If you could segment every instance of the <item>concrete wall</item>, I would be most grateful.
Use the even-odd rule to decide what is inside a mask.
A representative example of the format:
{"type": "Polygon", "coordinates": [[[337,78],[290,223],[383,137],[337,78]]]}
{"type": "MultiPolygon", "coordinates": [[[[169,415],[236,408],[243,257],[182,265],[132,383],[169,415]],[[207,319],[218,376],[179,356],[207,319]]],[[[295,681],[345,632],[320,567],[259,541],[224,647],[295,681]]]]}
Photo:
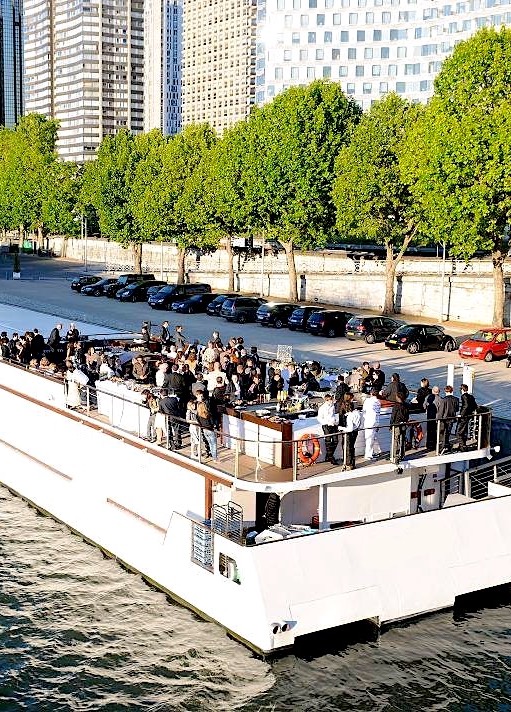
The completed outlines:
{"type": "MultiPolygon", "coordinates": [[[[401,313],[440,318],[443,303],[443,316],[447,319],[491,325],[493,313],[493,285],[491,260],[475,259],[467,264],[462,261],[446,261],[442,301],[442,260],[407,258],[398,267],[396,289],[396,307],[401,313]]],[[[384,260],[362,260],[356,263],[342,252],[310,252],[295,254],[298,279],[298,292],[302,301],[341,305],[355,309],[379,310],[383,306],[385,265],[384,260]]],[[[268,295],[281,299],[289,299],[289,279],[285,254],[265,255],[264,266],[260,257],[246,261],[235,255],[234,262],[236,291],[268,295]]],[[[193,255],[186,258],[187,278],[193,282],[201,281],[210,283],[214,291],[226,290],[228,285],[228,269],[227,256],[224,250],[218,250],[211,255],[202,256],[198,261],[193,255]]],[[[105,266],[105,272],[133,271],[133,256],[131,251],[113,242],[89,239],[87,245],[88,262],[105,266]]],[[[170,281],[176,278],[176,250],[175,246],[152,243],[143,247],[143,269],[170,281]]],[[[52,238],[50,242],[57,254],[73,259],[84,260],[84,242],[77,239],[52,238]]],[[[506,323],[510,324],[511,280],[511,265],[506,265],[506,323]]]]}

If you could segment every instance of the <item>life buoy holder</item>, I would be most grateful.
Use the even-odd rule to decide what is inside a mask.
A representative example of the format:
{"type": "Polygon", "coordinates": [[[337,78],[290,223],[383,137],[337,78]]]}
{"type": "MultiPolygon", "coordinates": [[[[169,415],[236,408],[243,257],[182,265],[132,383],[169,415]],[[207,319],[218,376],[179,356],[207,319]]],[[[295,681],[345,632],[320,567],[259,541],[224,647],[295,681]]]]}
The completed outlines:
{"type": "Polygon", "coordinates": [[[298,457],[301,463],[307,466],[313,464],[319,457],[321,450],[319,440],[315,435],[308,433],[301,435],[298,441],[298,457]]]}

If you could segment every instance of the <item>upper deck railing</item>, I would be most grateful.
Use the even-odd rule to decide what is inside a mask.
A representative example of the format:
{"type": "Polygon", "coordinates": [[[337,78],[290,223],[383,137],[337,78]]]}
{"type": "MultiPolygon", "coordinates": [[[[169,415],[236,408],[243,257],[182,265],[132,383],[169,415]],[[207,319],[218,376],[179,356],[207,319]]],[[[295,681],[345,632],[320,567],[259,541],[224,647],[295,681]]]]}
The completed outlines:
{"type": "MultiPolygon", "coordinates": [[[[202,463],[236,479],[257,482],[290,482],[328,474],[337,471],[372,465],[396,465],[429,456],[457,453],[466,442],[467,454],[455,459],[470,459],[470,451],[480,451],[490,447],[491,413],[490,408],[480,408],[478,412],[467,418],[457,416],[443,420],[427,420],[424,413],[413,414],[408,422],[392,426],[382,418],[379,426],[359,429],[355,446],[355,461],[350,455],[350,436],[344,433],[322,434],[320,426],[316,426],[316,433],[312,428],[297,438],[283,439],[280,431],[264,428],[265,421],[260,420],[256,438],[219,428],[213,431],[179,417],[166,416],[161,446],[195,462],[202,463]],[[376,437],[381,452],[370,461],[365,460],[365,441],[376,437]],[[217,447],[217,456],[215,460],[207,455],[213,437],[217,447]],[[450,451],[444,454],[445,433],[447,429],[450,451]],[[333,453],[333,461],[324,458],[333,453]],[[466,434],[462,437],[460,425],[466,434]]],[[[148,407],[116,393],[107,393],[91,386],[82,386],[81,391],[81,405],[79,409],[90,417],[136,437],[147,439],[148,407]]],[[[64,392],[67,382],[51,375],[51,383],[64,392]]],[[[13,367],[47,378],[47,374],[13,363],[13,367]]]]}

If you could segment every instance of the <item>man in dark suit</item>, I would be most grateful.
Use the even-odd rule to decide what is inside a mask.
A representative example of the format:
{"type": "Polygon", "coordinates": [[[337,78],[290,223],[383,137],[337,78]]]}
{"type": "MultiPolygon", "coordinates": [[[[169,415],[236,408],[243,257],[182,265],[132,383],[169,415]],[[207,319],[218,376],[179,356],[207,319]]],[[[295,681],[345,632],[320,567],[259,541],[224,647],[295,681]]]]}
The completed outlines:
{"type": "Polygon", "coordinates": [[[62,324],[58,323],[51,331],[47,341],[47,344],[52,351],[55,352],[57,351],[61,341],[60,332],[62,328],[62,324]]]}
{"type": "Polygon", "coordinates": [[[181,436],[181,431],[180,424],[174,419],[180,417],[180,407],[179,400],[172,390],[166,391],[162,390],[162,397],[159,403],[159,412],[167,416],[168,424],[169,441],[170,449],[172,450],[181,448],[182,443],[181,436]]]}
{"type": "Polygon", "coordinates": [[[473,395],[468,392],[468,387],[466,384],[462,384],[460,389],[461,391],[461,397],[460,416],[456,433],[456,437],[459,444],[459,450],[465,450],[466,446],[470,417],[477,412],[477,404],[473,395]]]}
{"type": "Polygon", "coordinates": [[[450,436],[455,417],[459,409],[459,399],[454,395],[452,386],[448,385],[445,388],[445,396],[441,398],[437,408],[437,420],[441,420],[440,427],[440,454],[444,454],[450,450],[450,436]]]}
{"type": "Polygon", "coordinates": [[[45,345],[44,338],[39,332],[38,329],[34,328],[33,331],[34,336],[33,337],[30,345],[31,349],[31,356],[39,361],[43,355],[45,345]]]}

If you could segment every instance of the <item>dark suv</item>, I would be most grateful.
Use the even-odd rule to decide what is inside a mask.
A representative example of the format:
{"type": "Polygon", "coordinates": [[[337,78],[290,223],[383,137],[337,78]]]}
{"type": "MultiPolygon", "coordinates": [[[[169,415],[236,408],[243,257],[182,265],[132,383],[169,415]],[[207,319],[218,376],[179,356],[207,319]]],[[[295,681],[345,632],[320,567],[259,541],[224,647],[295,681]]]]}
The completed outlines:
{"type": "Polygon", "coordinates": [[[166,283],[160,280],[147,280],[147,281],[131,283],[124,288],[117,292],[116,296],[121,302],[126,301],[135,302],[147,300],[147,294],[150,287],[163,287],[166,283]]]}
{"type": "Polygon", "coordinates": [[[154,280],[155,278],[154,274],[150,273],[145,274],[135,273],[121,274],[117,279],[117,281],[103,288],[103,294],[110,298],[114,298],[119,290],[134,282],[141,282],[147,280],[154,280]]]}
{"type": "Polygon", "coordinates": [[[251,297],[236,297],[226,299],[223,303],[221,308],[220,315],[230,321],[235,321],[241,323],[255,320],[257,311],[261,304],[266,303],[266,299],[251,297]]]}
{"type": "Polygon", "coordinates": [[[263,326],[273,326],[278,329],[279,329],[286,325],[291,314],[295,310],[297,306],[296,304],[284,303],[267,303],[260,306],[256,314],[257,321],[263,326]]]}
{"type": "Polygon", "coordinates": [[[298,330],[306,331],[307,322],[311,314],[315,312],[320,311],[320,307],[305,306],[296,308],[289,317],[288,322],[288,328],[293,331],[298,329],[298,330]]]}
{"type": "Polygon", "coordinates": [[[354,316],[348,322],[346,326],[346,337],[351,340],[363,339],[369,344],[384,340],[405,322],[387,317],[374,317],[354,316]]]}
{"type": "Polygon", "coordinates": [[[307,321],[307,331],[312,334],[319,335],[324,335],[330,337],[341,336],[345,335],[346,325],[350,318],[352,318],[353,314],[337,310],[321,310],[312,314],[307,321]]]}
{"type": "Polygon", "coordinates": [[[211,293],[211,285],[202,283],[195,284],[168,284],[164,286],[155,294],[151,294],[147,301],[151,308],[156,309],[164,309],[171,310],[174,302],[179,301],[197,294],[211,293]]]}

